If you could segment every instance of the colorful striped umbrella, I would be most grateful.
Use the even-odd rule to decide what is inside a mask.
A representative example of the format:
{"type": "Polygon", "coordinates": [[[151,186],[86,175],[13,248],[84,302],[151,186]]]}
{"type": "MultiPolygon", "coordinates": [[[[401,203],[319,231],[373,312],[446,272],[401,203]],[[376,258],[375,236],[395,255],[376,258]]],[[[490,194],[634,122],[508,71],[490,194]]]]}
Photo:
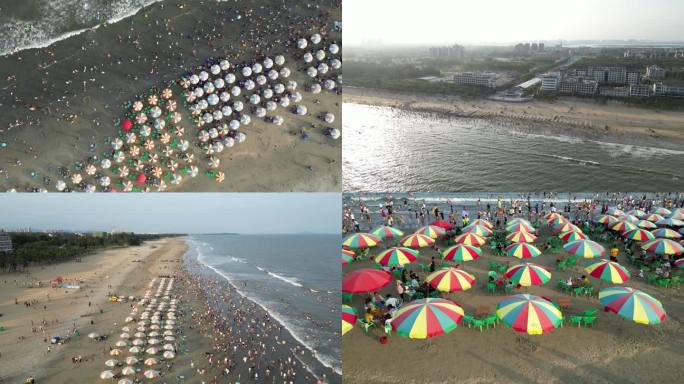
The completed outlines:
{"type": "MultiPolygon", "coordinates": [[[[669,217],[671,219],[682,221],[684,221],[684,210],[681,210],[681,208],[672,213],[669,217]]],[[[681,225],[683,224],[678,224],[681,225]]]]}
{"type": "Polygon", "coordinates": [[[632,215],[638,217],[642,217],[647,215],[648,213],[642,210],[638,209],[634,209],[627,212],[627,215],[632,215]]]}
{"type": "Polygon", "coordinates": [[[381,241],[380,239],[368,233],[355,233],[343,241],[342,245],[351,248],[359,249],[377,246],[381,241]]]}
{"type": "Polygon", "coordinates": [[[616,286],[603,289],[599,293],[599,299],[608,311],[616,313],[622,317],[643,324],[658,324],[666,318],[666,313],[662,305],[658,300],[647,294],[633,288],[616,286]]]}
{"type": "Polygon", "coordinates": [[[354,257],[347,254],[343,251],[341,255],[341,259],[342,265],[345,265],[354,261],[354,257]]]}
{"type": "Polygon", "coordinates": [[[563,247],[567,252],[573,255],[581,256],[585,258],[592,258],[602,256],[606,253],[605,248],[601,245],[591,240],[574,240],[576,241],[571,241],[565,244],[563,247]]]}
{"type": "Polygon", "coordinates": [[[490,229],[492,229],[494,228],[493,224],[489,221],[485,219],[476,219],[471,222],[471,225],[482,225],[490,229]]]}
{"type": "Polygon", "coordinates": [[[549,332],[561,325],[563,316],[559,309],[551,302],[541,297],[528,294],[515,294],[504,298],[497,306],[496,313],[503,323],[510,327],[517,332],[535,335],[542,334],[549,332]]]}
{"type": "Polygon", "coordinates": [[[639,220],[636,224],[639,228],[648,229],[658,228],[657,227],[653,222],[646,220],[639,220]]]}
{"type": "Polygon", "coordinates": [[[626,221],[634,223],[638,222],[640,220],[637,216],[629,214],[627,214],[618,217],[619,221],[626,221]]]}
{"type": "Polygon", "coordinates": [[[446,231],[442,228],[437,226],[432,225],[429,225],[418,228],[414,233],[418,234],[422,234],[427,236],[433,239],[436,239],[445,235],[446,231]]]}
{"type": "Polygon", "coordinates": [[[585,268],[585,271],[590,275],[596,278],[615,284],[621,284],[627,281],[631,275],[628,270],[618,263],[603,259],[588,264],[585,268]]]}
{"type": "Polygon", "coordinates": [[[492,230],[483,225],[475,225],[471,224],[463,228],[462,231],[464,233],[470,233],[482,236],[482,237],[486,237],[492,234],[492,230]]]}
{"type": "Polygon", "coordinates": [[[657,221],[654,223],[660,226],[684,226],[684,221],[670,217],[671,218],[665,218],[657,221]]]}
{"type": "Polygon", "coordinates": [[[671,229],[665,228],[662,228],[651,231],[652,235],[658,238],[678,239],[682,237],[682,235],[678,233],[678,232],[671,229]]]}
{"type": "Polygon", "coordinates": [[[342,291],[346,293],[360,293],[371,292],[386,286],[392,281],[392,275],[389,273],[383,270],[368,268],[359,269],[345,275],[342,282],[342,291]]]}
{"type": "Polygon", "coordinates": [[[532,225],[530,221],[526,219],[522,218],[514,218],[508,221],[508,225],[518,224],[521,223],[527,225],[531,227],[532,225]]]}
{"type": "Polygon", "coordinates": [[[553,220],[554,219],[558,217],[559,217],[563,216],[557,212],[550,212],[544,215],[544,216],[547,221],[553,220]]]}
{"type": "Polygon", "coordinates": [[[566,218],[562,216],[558,216],[554,218],[549,220],[548,221],[548,225],[552,227],[558,226],[563,224],[570,223],[570,221],[566,218]]]}
{"type": "Polygon", "coordinates": [[[587,236],[582,233],[583,232],[575,231],[567,231],[559,234],[558,237],[567,242],[568,241],[579,240],[583,240],[587,239],[587,236]]]}
{"type": "Polygon", "coordinates": [[[506,228],[506,232],[512,233],[513,232],[526,231],[524,232],[534,233],[535,229],[532,225],[520,222],[519,223],[509,224],[506,228]]]}
{"type": "Polygon", "coordinates": [[[620,220],[610,228],[613,230],[622,233],[631,231],[638,228],[636,224],[628,221],[620,220]]]}
{"type": "Polygon", "coordinates": [[[664,218],[661,214],[655,213],[645,216],[643,219],[651,222],[655,222],[664,218]]]}
{"type": "Polygon", "coordinates": [[[416,300],[404,305],[396,312],[391,321],[392,327],[398,334],[404,337],[415,338],[429,338],[449,333],[461,323],[464,315],[464,311],[462,307],[452,301],[436,298],[427,298],[425,299],[416,300]]]}
{"type": "Polygon", "coordinates": [[[446,260],[457,262],[462,262],[475,260],[482,255],[482,251],[479,247],[463,244],[459,244],[445,249],[442,253],[442,257],[446,260]]]}
{"type": "Polygon", "coordinates": [[[679,260],[674,261],[674,265],[679,268],[684,268],[684,258],[677,259],[679,260]]]}
{"type": "Polygon", "coordinates": [[[561,233],[570,231],[581,232],[583,231],[580,228],[573,224],[569,222],[564,223],[556,225],[552,227],[553,231],[557,233],[561,233]]]}
{"type": "Polygon", "coordinates": [[[662,238],[658,238],[642,244],[642,248],[650,252],[658,254],[674,255],[684,252],[684,248],[678,243],[672,240],[662,238]]]}
{"type": "Polygon", "coordinates": [[[476,234],[469,233],[465,233],[458,236],[454,239],[455,243],[460,244],[464,244],[468,245],[479,246],[483,245],[487,241],[483,237],[476,234]]]}
{"type": "Polygon", "coordinates": [[[400,242],[401,245],[405,247],[419,248],[420,247],[426,247],[434,244],[435,240],[428,236],[421,234],[414,233],[414,234],[404,237],[400,242]]]}
{"type": "Polygon", "coordinates": [[[395,247],[384,250],[373,259],[379,264],[385,266],[402,266],[410,263],[416,260],[419,255],[418,251],[409,248],[401,247],[395,247]]]}
{"type": "Polygon", "coordinates": [[[469,273],[463,270],[449,267],[437,270],[426,277],[426,281],[434,288],[440,291],[446,292],[459,291],[464,291],[470,289],[475,280],[475,277],[469,273]]]}
{"type": "Polygon", "coordinates": [[[522,259],[525,258],[535,257],[541,255],[541,252],[538,248],[531,244],[521,242],[511,244],[505,248],[507,256],[510,256],[522,259]]]}
{"type": "Polygon", "coordinates": [[[342,305],[342,336],[348,332],[353,329],[353,327],[356,323],[357,319],[357,315],[355,309],[348,305],[342,305]]]}
{"type": "Polygon", "coordinates": [[[381,239],[386,239],[390,238],[392,239],[396,239],[404,235],[402,231],[393,227],[382,225],[374,229],[369,233],[381,239]]]}
{"type": "MultiPolygon", "coordinates": [[[[658,207],[660,208],[655,209],[654,213],[660,215],[667,216],[672,214],[672,213],[669,209],[662,207],[658,207]]],[[[651,219],[646,219],[649,220],[651,219]]],[[[653,221],[655,220],[650,220],[653,221]]]]}
{"type": "Polygon", "coordinates": [[[609,215],[600,215],[598,218],[598,223],[606,225],[611,226],[618,222],[618,220],[616,217],[609,215]]]}
{"type": "Polygon", "coordinates": [[[625,212],[617,208],[609,208],[607,211],[608,214],[615,216],[621,216],[625,214],[625,212]]]}
{"type": "Polygon", "coordinates": [[[546,269],[536,264],[530,263],[523,263],[511,267],[505,272],[504,276],[509,279],[514,284],[519,284],[522,286],[543,285],[549,281],[551,277],[551,273],[546,269]]]}
{"type": "Polygon", "coordinates": [[[449,230],[453,228],[453,225],[450,223],[446,221],[442,220],[436,220],[430,223],[430,225],[432,225],[437,226],[446,230],[449,230]]]}
{"type": "Polygon", "coordinates": [[[538,237],[533,234],[525,231],[518,231],[508,234],[506,237],[507,240],[516,243],[523,243],[534,242],[537,238],[538,237]]]}
{"type": "Polygon", "coordinates": [[[643,229],[641,229],[637,228],[628,232],[623,233],[623,236],[628,239],[630,239],[636,241],[644,241],[653,240],[655,237],[652,233],[643,229]]]}

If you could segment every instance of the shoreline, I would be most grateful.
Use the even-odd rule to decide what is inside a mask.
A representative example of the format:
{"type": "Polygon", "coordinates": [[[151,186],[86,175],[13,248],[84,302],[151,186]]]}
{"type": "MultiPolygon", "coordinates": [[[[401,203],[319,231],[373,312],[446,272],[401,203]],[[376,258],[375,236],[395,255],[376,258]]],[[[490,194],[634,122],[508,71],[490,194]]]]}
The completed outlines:
{"type": "MultiPolygon", "coordinates": [[[[339,383],[342,379],[341,372],[318,359],[314,350],[303,341],[298,338],[287,326],[285,321],[276,315],[270,313],[266,307],[256,299],[250,297],[239,289],[236,281],[229,278],[218,269],[201,261],[197,257],[193,257],[186,252],[184,256],[184,270],[187,269],[187,273],[192,274],[205,281],[210,281],[218,286],[224,285],[227,289],[228,294],[237,293],[225,301],[215,301],[213,304],[207,301],[202,304],[218,312],[243,301],[249,302],[255,305],[257,315],[261,317],[267,316],[275,320],[281,330],[285,329],[285,334],[279,333],[285,344],[297,344],[303,348],[292,354],[304,367],[307,374],[312,375],[311,382],[339,383]]],[[[282,355],[284,351],[277,352],[282,355]]]]}
{"type": "Polygon", "coordinates": [[[492,120],[512,122],[520,126],[514,128],[526,133],[549,134],[561,134],[577,138],[628,145],[642,146],[673,150],[680,149],[684,141],[684,112],[672,111],[656,111],[631,107],[614,103],[601,105],[571,98],[564,98],[555,102],[536,101],[521,103],[508,103],[483,99],[479,100],[463,100],[460,96],[395,93],[376,89],[345,86],[343,90],[343,103],[352,103],[380,107],[394,108],[417,113],[434,114],[442,117],[453,118],[492,120]]]}

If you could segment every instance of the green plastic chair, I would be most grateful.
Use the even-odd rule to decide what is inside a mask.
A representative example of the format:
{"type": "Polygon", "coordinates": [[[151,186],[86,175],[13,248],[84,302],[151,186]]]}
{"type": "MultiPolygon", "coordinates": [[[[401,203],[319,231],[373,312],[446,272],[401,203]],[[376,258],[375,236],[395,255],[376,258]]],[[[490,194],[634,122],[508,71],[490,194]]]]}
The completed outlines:
{"type": "Polygon", "coordinates": [[[584,292],[583,292],[585,296],[593,296],[594,288],[593,286],[587,286],[589,287],[584,287],[584,292]]]}
{"type": "Polygon", "coordinates": [[[470,328],[472,327],[473,321],[476,319],[471,315],[464,315],[463,317],[462,324],[470,328]]]}
{"type": "Polygon", "coordinates": [[[359,319],[357,322],[364,330],[367,334],[371,327],[375,327],[376,326],[375,323],[369,323],[363,320],[364,319],[359,319]]]}
{"type": "Polygon", "coordinates": [[[557,261],[556,266],[558,270],[565,270],[567,268],[567,264],[566,261],[557,261]]]}
{"type": "Polygon", "coordinates": [[[497,272],[501,274],[504,274],[507,270],[509,268],[504,265],[499,265],[497,268],[497,272]]]}
{"type": "Polygon", "coordinates": [[[595,316],[584,316],[582,319],[582,320],[584,324],[585,328],[589,326],[593,326],[594,323],[597,317],[595,316]]]}
{"type": "Polygon", "coordinates": [[[596,310],[598,309],[591,309],[583,311],[583,315],[587,317],[597,316],[596,315],[598,311],[596,310]]]}
{"type": "Polygon", "coordinates": [[[496,314],[488,316],[484,319],[485,325],[487,328],[488,330],[490,325],[496,328],[496,325],[498,321],[498,317],[496,314]]]}
{"type": "Polygon", "coordinates": [[[496,271],[498,267],[499,264],[495,262],[491,261],[488,261],[488,263],[490,271],[496,271]]]}
{"type": "Polygon", "coordinates": [[[481,333],[483,332],[483,328],[485,325],[485,320],[475,319],[472,322],[472,326],[479,329],[481,333]]]}
{"type": "Polygon", "coordinates": [[[672,286],[676,286],[681,284],[682,283],[682,279],[678,276],[675,276],[670,278],[670,285],[672,286]]]}
{"type": "Polygon", "coordinates": [[[572,292],[573,292],[575,296],[582,295],[584,294],[584,288],[582,287],[574,287],[576,288],[572,288],[572,292]]]}
{"type": "Polygon", "coordinates": [[[668,278],[661,278],[656,280],[656,284],[661,287],[668,288],[670,285],[670,279],[668,278]]]}
{"type": "Polygon", "coordinates": [[[496,284],[491,282],[488,282],[487,284],[487,288],[488,292],[492,293],[492,294],[496,293],[496,284]]]}
{"type": "Polygon", "coordinates": [[[576,325],[579,327],[581,326],[583,318],[583,316],[570,316],[569,321],[570,325],[576,325]]]}
{"type": "Polygon", "coordinates": [[[647,273],[646,278],[649,283],[656,283],[658,276],[654,274],[648,274],[647,273]]]}

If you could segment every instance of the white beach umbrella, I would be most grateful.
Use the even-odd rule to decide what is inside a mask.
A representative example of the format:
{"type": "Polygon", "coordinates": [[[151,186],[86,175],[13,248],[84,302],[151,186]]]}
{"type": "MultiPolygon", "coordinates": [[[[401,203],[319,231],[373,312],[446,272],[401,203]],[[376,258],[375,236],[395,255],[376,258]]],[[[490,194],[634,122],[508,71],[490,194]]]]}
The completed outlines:
{"type": "Polygon", "coordinates": [[[141,332],[136,332],[133,336],[137,338],[143,338],[145,337],[145,333],[141,332]]]}
{"type": "Polygon", "coordinates": [[[109,367],[114,367],[118,365],[119,363],[119,361],[115,359],[110,359],[105,362],[105,365],[109,367]]]}
{"type": "Polygon", "coordinates": [[[119,384],[134,384],[132,380],[124,378],[125,379],[121,379],[116,383],[119,384]]]}
{"type": "Polygon", "coordinates": [[[168,343],[163,346],[163,350],[166,350],[175,351],[175,346],[173,344],[169,343],[168,343]]]}
{"type": "Polygon", "coordinates": [[[174,328],[174,326],[170,324],[168,324],[164,326],[164,329],[169,330],[173,330],[174,328]]]}
{"type": "Polygon", "coordinates": [[[208,79],[209,75],[206,71],[201,71],[199,74],[199,79],[202,81],[206,81],[208,79]]]}
{"type": "Polygon", "coordinates": [[[321,61],[325,59],[325,51],[321,50],[319,50],[315,52],[315,56],[318,61],[321,61]]]}
{"type": "Polygon", "coordinates": [[[327,123],[333,123],[335,119],[335,115],[329,112],[324,115],[324,121],[327,123]]]}
{"type": "Polygon", "coordinates": [[[125,326],[120,329],[124,332],[130,332],[130,328],[127,326],[125,326]]]}
{"type": "Polygon", "coordinates": [[[153,345],[159,344],[162,342],[159,339],[153,338],[152,339],[148,339],[148,344],[153,345]]]}
{"type": "Polygon", "coordinates": [[[310,52],[306,52],[303,56],[303,61],[306,63],[311,63],[313,60],[313,56],[310,52]]]}
{"type": "Polygon", "coordinates": [[[66,182],[63,180],[58,180],[56,183],[56,189],[59,191],[63,191],[66,187],[66,182]]]}
{"type": "Polygon", "coordinates": [[[105,370],[107,371],[102,371],[100,374],[100,378],[104,380],[111,379],[115,376],[114,372],[110,370],[105,370]]]}
{"type": "Polygon", "coordinates": [[[158,364],[158,360],[154,358],[150,357],[150,358],[145,359],[144,364],[150,366],[152,366],[158,364]]]}
{"type": "Polygon", "coordinates": [[[148,333],[148,335],[146,336],[151,337],[155,337],[159,336],[159,333],[156,331],[155,331],[148,333]]]}
{"type": "Polygon", "coordinates": [[[146,327],[142,326],[140,326],[137,328],[135,329],[140,332],[144,332],[146,331],[146,327]]]}
{"type": "Polygon", "coordinates": [[[160,376],[160,375],[159,371],[153,370],[148,370],[144,372],[144,377],[150,379],[156,378],[160,376]]]}
{"type": "Polygon", "coordinates": [[[329,47],[329,52],[333,54],[337,54],[339,51],[339,47],[338,45],[333,43],[329,47]]]}
{"type": "Polygon", "coordinates": [[[131,337],[129,333],[123,332],[125,333],[120,334],[120,338],[125,339],[129,339],[131,337]]]}
{"type": "Polygon", "coordinates": [[[263,62],[263,64],[264,68],[268,69],[272,68],[273,64],[274,64],[273,60],[269,57],[266,57],[263,62]]]}
{"type": "Polygon", "coordinates": [[[138,363],[139,361],[139,359],[134,356],[130,356],[125,359],[125,363],[128,365],[134,365],[138,363]]]}
{"type": "Polygon", "coordinates": [[[94,332],[90,333],[88,335],[89,338],[94,339],[99,337],[99,334],[94,332]]]}
{"type": "Polygon", "coordinates": [[[164,339],[165,341],[172,342],[176,340],[175,337],[171,336],[165,336],[164,339]]]}
{"type": "Polygon", "coordinates": [[[120,347],[125,347],[129,344],[127,342],[123,340],[120,340],[115,343],[115,346],[120,347]]]}
{"type": "Polygon", "coordinates": [[[236,77],[233,73],[229,73],[224,76],[225,83],[232,84],[236,81],[236,77]]]}
{"type": "Polygon", "coordinates": [[[224,59],[219,62],[220,69],[226,71],[224,70],[228,70],[230,68],[230,64],[228,60],[224,59]]]}
{"type": "Polygon", "coordinates": [[[297,40],[297,47],[300,49],[304,49],[306,48],[308,44],[306,39],[301,38],[297,40]]]}
{"type": "Polygon", "coordinates": [[[318,84],[312,84],[309,88],[310,92],[314,94],[317,94],[321,92],[321,86],[318,84]]]}
{"type": "Polygon", "coordinates": [[[134,367],[130,366],[127,366],[123,368],[121,373],[124,375],[135,375],[136,373],[136,371],[134,367]]]}
{"type": "Polygon", "coordinates": [[[147,354],[154,355],[158,353],[159,352],[158,348],[154,347],[151,347],[146,350],[146,352],[147,354]]]}
{"type": "Polygon", "coordinates": [[[163,332],[163,335],[166,336],[173,336],[174,334],[174,332],[170,330],[167,330],[163,332]]]}
{"type": "Polygon", "coordinates": [[[141,348],[137,346],[134,346],[129,349],[129,352],[134,354],[138,354],[142,352],[142,350],[141,348]]]}
{"type": "Polygon", "coordinates": [[[115,348],[111,350],[110,353],[111,356],[118,356],[123,352],[119,349],[117,348],[115,348]]]}
{"type": "Polygon", "coordinates": [[[150,326],[150,329],[155,330],[159,330],[160,328],[161,327],[157,324],[154,324],[150,326]]]}
{"type": "Polygon", "coordinates": [[[274,59],[275,64],[281,66],[285,63],[285,59],[283,55],[276,55],[274,59]]]}
{"type": "Polygon", "coordinates": [[[133,340],[132,344],[135,346],[141,346],[145,344],[145,341],[141,339],[137,339],[133,340]]]}
{"type": "Polygon", "coordinates": [[[310,38],[310,39],[313,44],[317,44],[320,43],[321,39],[321,35],[317,33],[314,33],[310,38]]]}
{"type": "Polygon", "coordinates": [[[168,350],[163,353],[163,357],[166,359],[171,359],[175,357],[175,353],[169,350],[168,350]]]}
{"type": "Polygon", "coordinates": [[[328,134],[331,138],[336,139],[338,139],[340,136],[340,131],[336,128],[332,128],[328,130],[328,134]]]}
{"type": "Polygon", "coordinates": [[[302,105],[298,105],[295,111],[297,115],[304,115],[307,113],[307,109],[306,106],[302,105]]]}

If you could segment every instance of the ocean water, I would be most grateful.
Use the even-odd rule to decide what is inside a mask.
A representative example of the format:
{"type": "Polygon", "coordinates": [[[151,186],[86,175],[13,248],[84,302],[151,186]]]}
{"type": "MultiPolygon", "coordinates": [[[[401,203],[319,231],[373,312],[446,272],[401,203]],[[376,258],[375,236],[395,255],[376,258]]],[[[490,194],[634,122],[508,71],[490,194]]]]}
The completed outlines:
{"type": "Polygon", "coordinates": [[[341,282],[341,268],[336,257],[341,239],[339,235],[323,235],[304,234],[300,235],[197,235],[187,238],[189,256],[193,257],[231,283],[241,294],[264,308],[294,336],[300,344],[313,352],[319,362],[341,374],[341,345],[339,341],[339,289],[341,282]]]}
{"type": "Polygon", "coordinates": [[[1,0],[0,8],[0,57],[9,54],[25,49],[45,47],[55,42],[97,27],[105,23],[115,23],[120,20],[133,15],[145,7],[161,0],[1,0]]]}
{"type": "Polygon", "coordinates": [[[568,135],[537,133],[516,124],[489,120],[438,116],[434,114],[417,113],[393,108],[343,103],[343,170],[345,191],[478,191],[486,190],[525,191],[561,190],[570,191],[603,190],[631,190],[662,191],[681,190],[684,186],[684,149],[667,149],[577,138],[568,135]]]}

